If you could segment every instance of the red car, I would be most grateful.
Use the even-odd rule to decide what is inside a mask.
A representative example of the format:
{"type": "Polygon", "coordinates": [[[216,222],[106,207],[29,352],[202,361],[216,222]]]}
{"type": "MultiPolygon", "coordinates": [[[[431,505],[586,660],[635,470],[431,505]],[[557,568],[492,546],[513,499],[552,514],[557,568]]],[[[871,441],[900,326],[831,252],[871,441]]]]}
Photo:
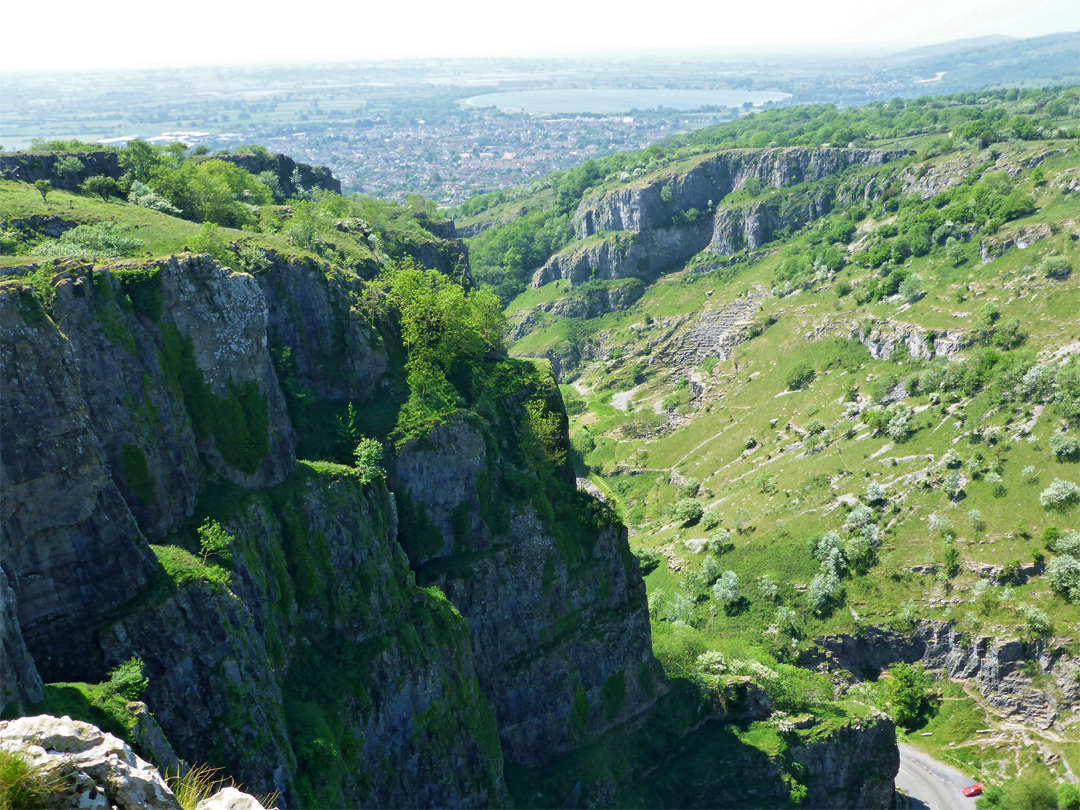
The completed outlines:
{"type": "Polygon", "coordinates": [[[963,789],[963,795],[967,797],[974,797],[983,793],[983,783],[977,783],[963,789]]]}

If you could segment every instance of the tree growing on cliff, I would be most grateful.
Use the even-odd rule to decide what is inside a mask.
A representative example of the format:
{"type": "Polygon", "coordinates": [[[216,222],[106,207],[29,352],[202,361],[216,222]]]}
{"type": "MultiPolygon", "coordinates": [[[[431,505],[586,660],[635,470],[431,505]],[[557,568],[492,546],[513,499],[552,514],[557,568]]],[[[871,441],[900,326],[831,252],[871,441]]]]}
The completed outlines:
{"type": "Polygon", "coordinates": [[[84,169],[84,164],[79,158],[73,155],[66,155],[59,158],[54,168],[57,175],[67,180],[76,175],[84,169]]]}
{"type": "Polygon", "coordinates": [[[34,184],[35,189],[42,195],[43,203],[47,201],[47,195],[52,191],[52,186],[50,182],[46,180],[37,180],[34,184]]]}
{"type": "Polygon", "coordinates": [[[383,466],[383,449],[381,445],[376,439],[365,437],[357,445],[354,452],[355,465],[361,483],[365,485],[381,480],[385,474],[383,466]]]}
{"type": "Polygon", "coordinates": [[[897,663],[889,669],[889,677],[885,682],[885,695],[893,718],[898,725],[908,730],[918,727],[927,718],[934,708],[932,689],[933,681],[932,676],[926,672],[921,664],[911,665],[904,663],[897,663]]]}
{"type": "Polygon", "coordinates": [[[207,520],[198,530],[200,548],[203,564],[207,564],[207,559],[212,555],[227,564],[232,562],[232,552],[230,546],[235,537],[227,534],[219,522],[212,520],[207,520]]]}

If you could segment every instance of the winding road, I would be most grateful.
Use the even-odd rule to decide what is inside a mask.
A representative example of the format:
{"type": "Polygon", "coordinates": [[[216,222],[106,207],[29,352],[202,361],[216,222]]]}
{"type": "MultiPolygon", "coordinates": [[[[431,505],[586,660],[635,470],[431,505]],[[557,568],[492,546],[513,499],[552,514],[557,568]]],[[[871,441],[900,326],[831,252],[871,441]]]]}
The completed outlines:
{"type": "Polygon", "coordinates": [[[975,810],[976,799],[963,796],[962,789],[977,781],[966,776],[957,770],[934,759],[912,747],[901,743],[899,747],[900,755],[900,768],[895,780],[896,789],[903,791],[907,798],[906,805],[898,801],[897,808],[907,807],[911,810],[975,810]]]}

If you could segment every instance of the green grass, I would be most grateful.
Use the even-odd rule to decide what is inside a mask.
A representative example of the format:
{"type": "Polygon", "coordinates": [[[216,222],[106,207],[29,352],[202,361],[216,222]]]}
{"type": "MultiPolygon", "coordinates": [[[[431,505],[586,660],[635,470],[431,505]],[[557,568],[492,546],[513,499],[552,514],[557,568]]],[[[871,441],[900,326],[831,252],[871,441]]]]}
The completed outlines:
{"type": "Polygon", "coordinates": [[[32,810],[50,805],[65,786],[65,780],[55,773],[47,773],[33,764],[29,756],[20,749],[0,749],[0,810],[32,810]]]}
{"type": "MultiPolygon", "coordinates": [[[[1068,256],[1080,268],[1080,252],[1059,223],[1075,209],[1075,195],[1066,196],[1050,182],[1036,189],[1022,173],[1015,182],[1036,195],[1038,212],[1005,225],[989,238],[1048,223],[1052,233],[1023,251],[1014,247],[985,265],[978,257],[978,236],[965,247],[966,260],[954,267],[941,247],[905,263],[922,276],[925,296],[908,306],[887,299],[859,307],[853,295],[837,296],[836,282],[867,283],[878,273],[849,264],[833,278],[781,299],[765,298],[758,319],[774,316],[777,322],[710,369],[697,369],[709,386],[700,406],[651,438],[628,438],[622,430],[629,417],[610,405],[611,393],[633,389],[629,369],[644,360],[644,380],[633,396],[640,411],[674,393],[681,370],[652,360],[669,349],[668,331],[685,329],[701,309],[735,299],[755,283],[770,289],[786,248],[811,250],[812,227],[736,266],[736,275],[675,270],[656,281],[632,307],[586,324],[604,359],[585,363],[575,371],[585,407],[571,418],[572,432],[590,437],[585,460],[593,475],[615,499],[630,528],[634,550],[661,553],[661,563],[645,580],[659,612],[653,618],[655,650],[670,664],[686,652],[662,618],[680,593],[691,598],[695,644],[715,650],[769,639],[777,606],[762,596],[755,579],[766,572],[779,587],[779,604],[797,611],[796,631],[801,647],[822,634],[858,631],[863,625],[909,627],[909,617],[952,620],[967,632],[1003,638],[1025,634],[1022,608],[1036,604],[1050,616],[1058,635],[1077,637],[1077,609],[1051,594],[1040,576],[1008,588],[1010,600],[979,606],[972,595],[979,578],[967,565],[1031,563],[1046,526],[1080,529],[1080,506],[1060,514],[1042,509],[1037,496],[1055,476],[1077,481],[1080,465],[1054,462],[1047,443],[1060,422],[1054,405],[1004,402],[990,390],[963,399],[949,418],[924,393],[908,398],[915,430],[901,443],[873,435],[857,420],[850,438],[839,433],[821,453],[804,454],[799,434],[785,427],[819,421],[831,430],[842,417],[848,388],[875,392],[891,374],[899,380],[927,366],[906,356],[874,361],[847,336],[869,318],[879,330],[891,320],[928,330],[971,332],[988,301],[997,304],[1003,319],[1018,317],[1027,336],[1019,351],[1044,353],[1079,340],[1080,270],[1062,283],[1041,276],[1038,263],[1053,251],[1068,256]],[[806,542],[813,534],[841,529],[847,512],[838,497],[860,498],[871,480],[885,485],[888,499],[879,515],[879,545],[868,573],[843,578],[844,602],[822,616],[810,612],[804,590],[820,569],[806,542]],[[744,605],[731,615],[713,606],[709,589],[692,581],[702,570],[705,554],[692,552],[685,541],[706,538],[709,530],[674,525],[666,512],[679,496],[671,474],[701,480],[700,502],[720,515],[722,527],[733,531],[737,515],[747,519],[718,565],[736,572],[744,605]],[[902,477],[917,475],[951,449],[966,463],[977,453],[1000,468],[1003,498],[986,479],[970,480],[955,505],[936,483],[927,489],[902,477]],[[929,536],[927,518],[934,513],[948,516],[958,534],[961,572],[949,582],[910,569],[940,559],[941,539],[929,536]],[[816,379],[802,391],[786,392],[786,370],[802,359],[816,367],[816,379]],[[968,435],[974,427],[1004,430],[996,445],[968,435]],[[1008,432],[1031,419],[1035,441],[1011,440],[1008,432]],[[776,490],[763,493],[756,482],[762,471],[776,476],[776,490]],[[986,527],[976,534],[966,515],[971,508],[979,510],[986,527]],[[1038,483],[1025,483],[1020,471],[1032,465],[1039,473],[1038,483]],[[815,328],[833,324],[822,337],[805,339],[815,328]]],[[[969,699],[947,701],[933,723],[958,764],[975,765],[979,748],[969,745],[982,711],[969,699]]],[[[577,327],[551,317],[511,348],[516,355],[540,355],[557,342],[571,340],[577,327]]],[[[1002,152],[1016,163],[1042,148],[1038,144],[1007,145],[1002,152]]],[[[1075,149],[1047,164],[1048,172],[1076,168],[1080,163],[1075,149]]],[[[991,768],[1006,754],[996,750],[983,757],[991,768]]],[[[892,214],[873,212],[878,223],[892,214]]],[[[514,305],[533,304],[527,296],[514,305]]]]}
{"type": "Polygon", "coordinates": [[[185,549],[176,546],[160,545],[150,545],[172,583],[178,587],[190,582],[202,582],[215,586],[227,586],[230,578],[229,572],[220,566],[209,564],[204,564],[200,558],[185,549]]]}

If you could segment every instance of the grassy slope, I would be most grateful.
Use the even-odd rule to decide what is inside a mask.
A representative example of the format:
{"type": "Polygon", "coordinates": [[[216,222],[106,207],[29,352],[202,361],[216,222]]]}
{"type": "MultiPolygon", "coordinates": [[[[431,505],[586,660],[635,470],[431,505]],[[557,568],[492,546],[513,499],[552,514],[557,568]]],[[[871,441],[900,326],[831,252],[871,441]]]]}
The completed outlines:
{"type": "MultiPolygon", "coordinates": [[[[1076,198],[1053,187],[1055,173],[1080,166],[1075,149],[1043,164],[1051,182],[1036,187],[1029,176],[1020,178],[1020,188],[1035,193],[1040,211],[1002,227],[1000,234],[1045,222],[1058,232],[1023,251],[1013,248],[986,265],[979,260],[977,239],[966,245],[966,259],[955,268],[940,248],[910,261],[909,269],[923,277],[926,296],[908,307],[893,299],[858,307],[852,295],[837,296],[837,281],[857,284],[877,274],[849,264],[832,280],[783,299],[766,298],[762,314],[780,318],[764,334],[739,346],[733,359],[695,370],[708,384],[700,407],[680,406],[683,417],[674,429],[648,439],[628,437],[618,428],[638,412],[648,412],[676,390],[680,371],[661,363],[647,364],[644,383],[634,386],[631,367],[661,352],[671,328],[682,329],[705,306],[719,306],[758,284],[768,288],[781,257],[764,250],[732,280],[718,283],[714,274],[671,273],[652,286],[630,310],[594,322],[605,359],[588,364],[564,395],[585,400],[571,427],[579,440],[587,433],[596,445],[586,459],[603,491],[616,494],[638,548],[667,556],[647,578],[656,625],[678,593],[694,594],[686,574],[700,570],[705,554],[693,552],[684,542],[711,534],[703,526],[677,527],[666,511],[679,496],[673,479],[696,477],[702,482],[701,502],[720,516],[720,525],[734,531],[737,514],[744,509],[748,522],[720,563],[737,573],[748,606],[731,617],[706,600],[695,606],[692,623],[714,649],[730,650],[758,642],[770,629],[776,608],[759,590],[754,580],[766,572],[780,585],[780,603],[797,610],[801,638],[854,630],[865,624],[903,626],[908,616],[957,620],[972,632],[1006,637],[1021,631],[1020,606],[1037,605],[1052,617],[1057,634],[1075,639],[1080,615],[1037,576],[1011,590],[1011,600],[980,612],[971,599],[977,575],[963,564],[959,576],[948,582],[910,570],[940,558],[941,540],[930,536],[926,519],[934,511],[950,517],[963,563],[1030,563],[1046,526],[1080,529],[1080,507],[1063,514],[1046,512],[1037,495],[1054,477],[1080,481],[1078,464],[1055,462],[1047,444],[1059,421],[1050,405],[1033,422],[1034,442],[1005,440],[992,448],[967,436],[973,425],[1015,425],[1038,412],[1027,406],[1024,415],[998,410],[989,392],[959,402],[948,417],[924,395],[909,398],[918,430],[901,444],[870,435],[863,425],[812,456],[793,446],[800,436],[783,430],[789,420],[801,426],[815,418],[830,427],[842,417],[844,393],[854,382],[864,393],[878,377],[911,371],[911,360],[866,361],[856,371],[824,368],[838,349],[836,340],[806,341],[805,335],[821,324],[894,319],[929,329],[970,331],[980,309],[993,300],[1004,318],[1019,317],[1028,338],[1023,348],[1044,353],[1080,340],[1080,272],[1063,282],[1051,281],[1036,271],[1041,258],[1054,250],[1080,266],[1080,252],[1062,221],[1075,216],[1076,198]],[[846,513],[837,496],[862,496],[869,481],[881,482],[889,496],[879,525],[888,527],[870,572],[845,580],[846,603],[825,618],[807,609],[803,590],[819,569],[805,542],[814,533],[840,529],[846,513]],[[994,497],[989,482],[973,480],[957,506],[937,487],[926,491],[908,486],[900,477],[926,467],[953,447],[965,461],[978,450],[989,460],[1001,453],[1006,497],[994,497]],[[786,392],[786,369],[803,358],[817,366],[819,378],[804,391],[786,392]],[[631,416],[611,406],[613,394],[633,392],[631,416]],[[763,492],[757,480],[762,470],[776,476],[775,492],[763,492]],[[966,514],[973,508],[980,511],[986,527],[976,534],[966,514]],[[1037,484],[1022,482],[1020,471],[1031,464],[1040,472],[1037,484]],[[746,450],[751,435],[759,444],[746,450]],[[955,417],[966,414],[962,429],[955,417]]],[[[537,354],[566,333],[566,323],[547,315],[544,328],[525,337],[512,348],[514,354],[537,354]]],[[[992,723],[982,707],[968,697],[967,720],[953,728],[943,713],[941,738],[965,740],[992,723]]],[[[558,297],[559,291],[550,286],[527,291],[507,308],[512,312],[558,297]]],[[[971,755],[975,768],[987,774],[997,773],[993,757],[971,755]]],[[[1071,748],[1050,740],[1053,751],[1071,748]]]]}

